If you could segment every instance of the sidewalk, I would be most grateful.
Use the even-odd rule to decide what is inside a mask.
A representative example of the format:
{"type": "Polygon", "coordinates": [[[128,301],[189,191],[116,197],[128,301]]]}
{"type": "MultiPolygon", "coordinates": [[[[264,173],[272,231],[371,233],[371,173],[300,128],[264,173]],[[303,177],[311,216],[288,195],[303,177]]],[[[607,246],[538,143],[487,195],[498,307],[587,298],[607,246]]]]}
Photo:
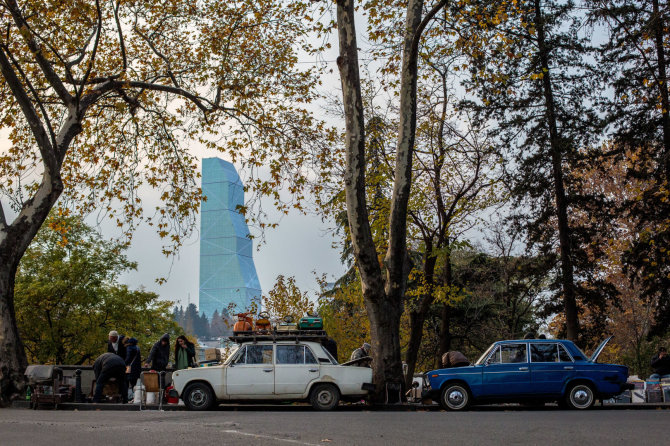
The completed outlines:
{"type": "MultiPolygon", "coordinates": [[[[302,411],[313,411],[312,406],[306,404],[225,404],[217,406],[219,411],[275,411],[279,410],[302,411]]],[[[338,406],[338,411],[442,411],[438,405],[401,404],[393,405],[369,406],[365,405],[345,405],[338,406]]],[[[132,404],[102,403],[63,403],[58,405],[57,410],[88,411],[140,411],[139,405],[132,404]]],[[[620,404],[595,404],[592,410],[653,410],[670,409],[670,403],[624,403],[620,404]]],[[[558,410],[558,406],[554,404],[548,404],[544,407],[536,408],[525,407],[514,404],[499,404],[497,405],[484,405],[471,407],[468,411],[493,411],[510,410],[517,411],[558,410]]],[[[186,411],[185,405],[165,404],[161,407],[163,411],[186,411]]],[[[13,401],[12,408],[29,409],[31,404],[27,401],[13,401]]],[[[157,411],[158,405],[143,406],[142,410],[157,411]]],[[[43,410],[54,410],[46,405],[43,410]]]]}

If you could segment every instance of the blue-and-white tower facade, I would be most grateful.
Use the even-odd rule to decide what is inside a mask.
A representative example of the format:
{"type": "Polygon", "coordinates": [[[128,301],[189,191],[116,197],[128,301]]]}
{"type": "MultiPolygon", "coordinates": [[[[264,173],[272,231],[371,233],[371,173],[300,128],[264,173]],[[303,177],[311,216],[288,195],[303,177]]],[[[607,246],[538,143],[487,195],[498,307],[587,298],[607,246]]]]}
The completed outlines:
{"type": "Polygon", "coordinates": [[[200,260],[199,293],[199,311],[211,318],[216,309],[221,314],[223,310],[228,310],[230,304],[235,304],[235,311],[246,311],[255,300],[260,305],[261,289],[252,255],[252,241],[249,237],[249,231],[244,217],[236,207],[244,205],[244,187],[233,164],[218,158],[204,158],[202,162],[202,191],[205,198],[201,203],[200,260]]]}

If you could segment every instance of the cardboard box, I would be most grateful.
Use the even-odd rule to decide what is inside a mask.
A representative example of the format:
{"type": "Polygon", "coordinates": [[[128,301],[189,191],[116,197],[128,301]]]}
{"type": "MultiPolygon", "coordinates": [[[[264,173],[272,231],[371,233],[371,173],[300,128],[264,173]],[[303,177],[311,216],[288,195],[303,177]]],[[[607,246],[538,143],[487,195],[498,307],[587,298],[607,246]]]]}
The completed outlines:
{"type": "Polygon", "coordinates": [[[217,349],[213,348],[208,348],[207,350],[206,348],[204,352],[205,356],[205,361],[216,360],[217,360],[217,349]]]}

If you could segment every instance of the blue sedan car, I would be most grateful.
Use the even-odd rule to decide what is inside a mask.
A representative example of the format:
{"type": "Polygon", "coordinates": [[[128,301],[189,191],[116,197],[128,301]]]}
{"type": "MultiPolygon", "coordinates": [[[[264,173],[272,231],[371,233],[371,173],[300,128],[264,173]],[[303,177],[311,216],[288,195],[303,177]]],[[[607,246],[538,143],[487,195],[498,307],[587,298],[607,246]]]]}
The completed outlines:
{"type": "Polygon", "coordinates": [[[437,400],[445,410],[463,410],[472,404],[498,402],[525,402],[540,403],[558,401],[560,405],[575,409],[589,409],[597,399],[608,399],[632,387],[627,383],[628,368],[624,366],[597,363],[597,359],[611,337],[602,342],[589,359],[572,341],[540,339],[500,341],[492,344],[473,366],[442,369],[427,372],[424,377],[424,396],[437,400]]]}

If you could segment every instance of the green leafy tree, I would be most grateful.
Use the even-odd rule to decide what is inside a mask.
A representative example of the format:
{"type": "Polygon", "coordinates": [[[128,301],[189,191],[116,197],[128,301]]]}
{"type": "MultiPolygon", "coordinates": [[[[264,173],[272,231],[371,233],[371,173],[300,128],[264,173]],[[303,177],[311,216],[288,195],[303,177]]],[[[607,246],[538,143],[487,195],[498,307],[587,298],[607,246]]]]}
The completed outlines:
{"type": "Polygon", "coordinates": [[[479,1],[470,3],[462,12],[457,44],[467,58],[461,68],[470,73],[466,85],[477,99],[465,104],[480,112],[479,116],[495,123],[492,133],[498,146],[506,149],[503,154],[509,167],[509,183],[515,199],[517,222],[528,233],[528,247],[544,256],[558,252],[554,289],[556,299],[549,303],[547,314],[562,311],[565,315],[565,336],[576,341],[579,335],[578,298],[586,301],[599,298],[599,292],[592,292],[595,283],[581,279],[591,276],[589,260],[578,250],[583,238],[588,238],[570,220],[571,207],[578,199],[567,175],[583,158],[583,150],[591,143],[600,122],[589,102],[595,89],[592,67],[587,63],[592,50],[588,38],[583,32],[583,17],[576,13],[575,5],[568,1],[525,0],[516,2],[479,1]]]}
{"type": "Polygon", "coordinates": [[[324,328],[330,337],[338,344],[338,361],[342,363],[348,361],[352,352],[370,339],[370,322],[365,307],[361,290],[361,284],[355,269],[351,269],[349,273],[345,275],[330,287],[323,277],[320,281],[322,290],[318,305],[318,313],[323,318],[324,328]]]}
{"type": "Polygon", "coordinates": [[[112,328],[129,337],[137,337],[144,355],[163,332],[176,333],[177,327],[170,314],[171,302],[159,300],[157,294],[140,290],[132,290],[118,283],[119,274],[137,267],[123,255],[123,245],[103,240],[98,233],[75,217],[57,215],[49,218],[37,235],[22,260],[17,275],[15,293],[18,325],[30,362],[36,363],[75,364],[89,363],[106,350],[107,334],[112,328]]]}
{"type": "Polygon", "coordinates": [[[589,1],[591,17],[607,26],[608,38],[601,46],[598,62],[602,68],[602,75],[613,92],[601,99],[602,110],[606,114],[609,125],[608,131],[615,143],[604,146],[602,165],[620,164],[627,165],[627,177],[632,184],[641,183],[636,193],[604,210],[611,215],[629,215],[635,223],[636,235],[624,260],[624,270],[649,304],[653,306],[655,322],[651,331],[651,335],[664,336],[670,323],[670,205],[670,103],[668,87],[668,69],[670,62],[668,51],[668,27],[670,23],[670,10],[658,0],[627,1],[615,0],[589,1]],[[635,155],[634,163],[630,163],[630,153],[635,155]]]}
{"type": "Polygon", "coordinates": [[[295,277],[291,276],[287,278],[279,274],[273,287],[262,299],[263,305],[263,309],[269,313],[271,317],[280,319],[289,315],[293,317],[296,322],[302,317],[309,313],[314,313],[315,306],[309,297],[307,292],[301,291],[295,282],[295,277]]]}

